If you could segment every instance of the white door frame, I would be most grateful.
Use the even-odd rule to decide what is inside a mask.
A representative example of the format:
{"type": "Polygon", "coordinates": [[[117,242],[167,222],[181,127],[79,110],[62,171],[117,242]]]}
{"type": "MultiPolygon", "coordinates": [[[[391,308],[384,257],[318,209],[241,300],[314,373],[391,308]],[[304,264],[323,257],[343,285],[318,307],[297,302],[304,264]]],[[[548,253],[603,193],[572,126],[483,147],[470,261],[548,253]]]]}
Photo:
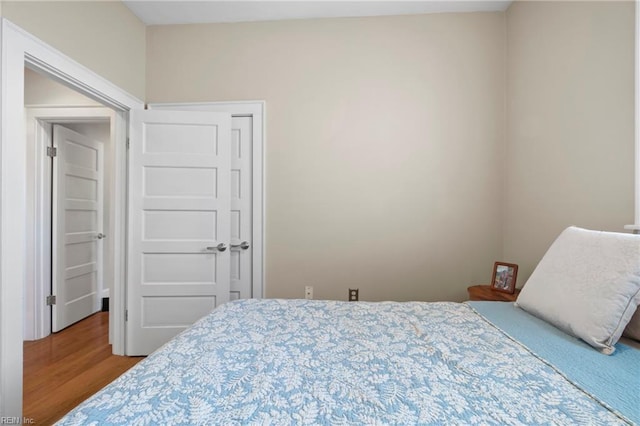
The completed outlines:
{"type": "Polygon", "coordinates": [[[636,0],[635,3],[635,76],[635,112],[634,116],[635,130],[634,139],[635,137],[635,170],[634,179],[635,177],[634,223],[624,227],[636,234],[640,234],[640,0],[636,0]]]}
{"type": "MultiPolygon", "coordinates": [[[[51,199],[50,201],[51,166],[45,151],[50,142],[50,127],[54,124],[109,122],[111,138],[105,149],[108,158],[114,158],[115,114],[113,110],[103,107],[30,107],[26,107],[27,139],[27,168],[33,170],[33,181],[27,183],[27,203],[29,207],[26,218],[27,226],[25,298],[24,340],[35,340],[48,336],[51,332],[51,323],[50,308],[45,305],[45,299],[50,293],[50,262],[51,256],[50,241],[51,199]]],[[[104,270],[105,282],[112,282],[111,277],[117,272],[113,270],[113,262],[107,262],[109,256],[105,256],[104,270]]],[[[115,201],[112,196],[104,208],[109,210],[109,224],[108,229],[112,229],[115,216],[115,201]]],[[[108,238],[105,242],[105,254],[113,250],[113,240],[108,238]]],[[[108,186],[113,186],[113,173],[110,173],[108,186]]],[[[112,332],[110,325],[110,337],[112,332]]]]}
{"type": "Polygon", "coordinates": [[[119,255],[114,259],[115,269],[113,303],[114,329],[113,352],[124,355],[125,256],[126,204],[126,141],[128,130],[128,110],[145,107],[142,102],[105,79],[3,18],[1,23],[0,104],[0,328],[0,417],[20,417],[22,413],[23,335],[22,327],[24,314],[23,300],[26,263],[25,241],[26,191],[26,147],[24,93],[24,67],[27,66],[115,110],[116,155],[113,172],[117,180],[114,190],[117,213],[113,237],[115,250],[119,255]]]}
{"type": "Polygon", "coordinates": [[[202,111],[222,112],[229,113],[234,117],[252,117],[252,133],[253,137],[252,144],[252,174],[253,178],[252,187],[252,246],[253,250],[252,267],[252,298],[263,298],[265,293],[264,270],[264,258],[265,254],[264,239],[265,207],[265,164],[264,151],[266,114],[265,101],[235,101],[233,102],[208,102],[186,103],[152,103],[148,105],[149,109],[168,109],[202,111]]]}

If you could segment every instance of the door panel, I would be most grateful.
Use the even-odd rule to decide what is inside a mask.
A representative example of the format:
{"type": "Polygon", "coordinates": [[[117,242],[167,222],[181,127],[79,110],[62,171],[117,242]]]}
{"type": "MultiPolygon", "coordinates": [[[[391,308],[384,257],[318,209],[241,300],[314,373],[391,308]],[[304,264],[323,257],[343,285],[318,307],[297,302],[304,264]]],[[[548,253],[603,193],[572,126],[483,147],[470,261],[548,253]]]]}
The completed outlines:
{"type": "Polygon", "coordinates": [[[132,130],[130,148],[130,191],[128,300],[127,355],[143,355],[151,352],[215,307],[229,300],[230,153],[230,115],[221,113],[162,111],[133,111],[131,115],[132,130]],[[218,244],[225,244],[226,250],[216,250],[218,244]]]}
{"type": "Polygon", "coordinates": [[[58,151],[54,163],[52,241],[53,246],[52,257],[52,291],[56,298],[56,303],[52,308],[52,331],[56,332],[98,311],[100,306],[98,290],[101,286],[102,275],[103,241],[97,237],[102,232],[103,214],[104,156],[102,143],[95,141],[59,125],[53,125],[53,142],[58,151]]]}
{"type": "Polygon", "coordinates": [[[185,328],[189,326],[213,310],[216,305],[216,298],[212,296],[208,297],[199,296],[195,297],[181,296],[174,297],[166,296],[165,297],[145,298],[143,304],[143,309],[147,312],[144,318],[144,327],[174,327],[178,326],[185,328]],[[163,314],[167,311],[175,312],[170,318],[163,314]]]}

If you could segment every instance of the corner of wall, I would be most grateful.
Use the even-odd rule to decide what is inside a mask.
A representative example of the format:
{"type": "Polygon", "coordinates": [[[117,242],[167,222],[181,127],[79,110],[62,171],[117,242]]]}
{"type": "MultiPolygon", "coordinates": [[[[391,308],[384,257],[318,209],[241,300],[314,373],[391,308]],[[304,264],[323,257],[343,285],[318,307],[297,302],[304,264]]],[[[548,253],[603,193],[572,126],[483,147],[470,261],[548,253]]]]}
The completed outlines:
{"type": "Polygon", "coordinates": [[[570,225],[620,232],[633,214],[634,153],[634,58],[635,28],[632,2],[558,2],[514,1],[506,11],[506,92],[507,96],[506,117],[506,206],[503,241],[505,258],[520,264],[520,274],[524,283],[558,233],[570,225]]]}
{"type": "MultiPolygon", "coordinates": [[[[508,100],[509,96],[508,83],[509,76],[508,67],[508,49],[509,45],[508,32],[508,15],[511,4],[502,14],[503,20],[503,61],[502,65],[503,73],[503,110],[502,114],[503,122],[503,156],[502,161],[506,163],[508,156],[508,149],[509,145],[508,140],[509,131],[508,100]]],[[[502,226],[501,231],[501,245],[500,247],[501,259],[505,259],[506,254],[505,245],[505,236],[507,231],[506,226],[506,210],[501,211],[502,216],[501,221],[502,226]]],[[[502,197],[507,197],[508,174],[506,171],[503,175],[502,188],[502,197]]],[[[503,204],[506,204],[506,200],[503,200],[503,204]]]]}

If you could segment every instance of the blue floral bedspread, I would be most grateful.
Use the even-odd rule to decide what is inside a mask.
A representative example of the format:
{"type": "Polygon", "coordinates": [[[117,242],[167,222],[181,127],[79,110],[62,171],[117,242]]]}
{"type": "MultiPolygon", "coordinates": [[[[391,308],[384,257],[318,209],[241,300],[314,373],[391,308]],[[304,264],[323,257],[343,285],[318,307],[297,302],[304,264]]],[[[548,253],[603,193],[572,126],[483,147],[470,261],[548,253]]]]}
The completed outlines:
{"type": "Polygon", "coordinates": [[[454,424],[626,424],[625,420],[610,411],[490,324],[464,303],[381,303],[251,299],[231,302],[218,308],[68,414],[59,424],[67,425],[106,424],[133,425],[214,425],[365,424],[369,425],[454,424]]]}

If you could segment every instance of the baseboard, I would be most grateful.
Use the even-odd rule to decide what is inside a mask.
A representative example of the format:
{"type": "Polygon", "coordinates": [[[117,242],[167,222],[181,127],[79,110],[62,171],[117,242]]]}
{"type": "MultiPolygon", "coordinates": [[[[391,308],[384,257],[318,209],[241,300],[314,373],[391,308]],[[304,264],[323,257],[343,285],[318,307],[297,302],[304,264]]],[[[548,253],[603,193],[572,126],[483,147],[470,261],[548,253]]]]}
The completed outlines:
{"type": "Polygon", "coordinates": [[[109,299],[108,297],[104,297],[103,299],[102,297],[102,306],[101,311],[104,312],[108,312],[109,310],[109,299]]]}

